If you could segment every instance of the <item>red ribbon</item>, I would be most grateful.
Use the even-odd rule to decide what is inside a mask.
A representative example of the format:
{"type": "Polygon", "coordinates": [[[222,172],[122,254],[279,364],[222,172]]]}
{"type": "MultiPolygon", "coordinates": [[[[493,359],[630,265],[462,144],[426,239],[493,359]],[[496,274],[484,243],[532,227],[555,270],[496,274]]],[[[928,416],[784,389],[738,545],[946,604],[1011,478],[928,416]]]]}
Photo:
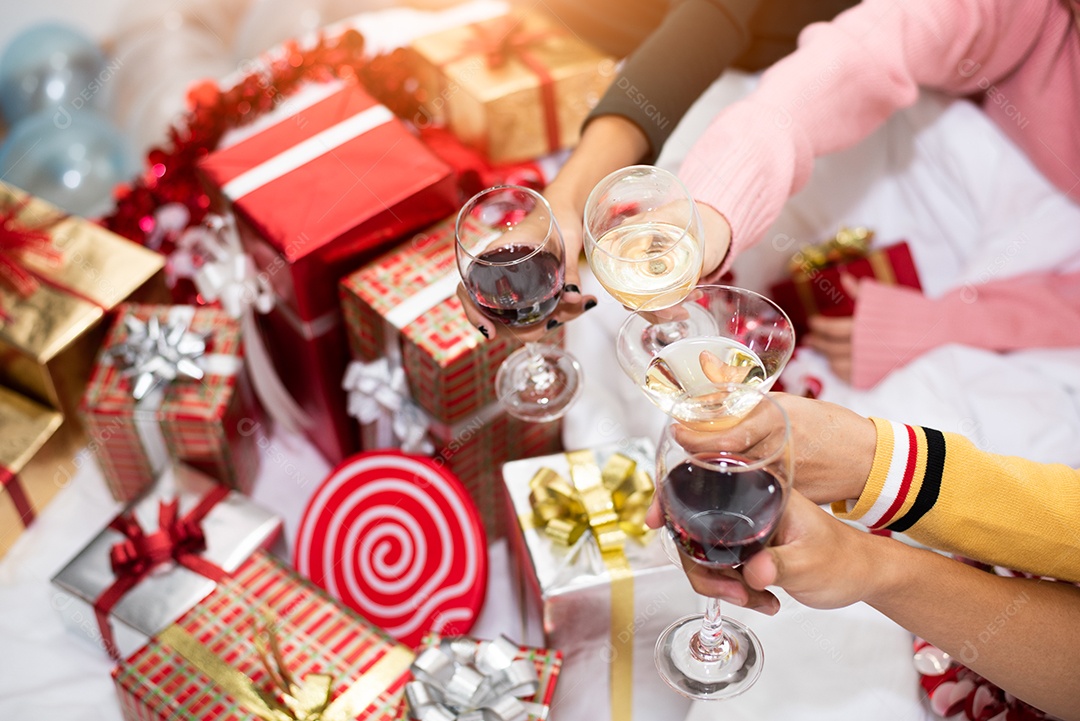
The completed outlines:
{"type": "MultiPolygon", "coordinates": [[[[19,216],[31,201],[32,197],[28,195],[19,200],[6,203],[6,207],[0,210],[0,284],[9,288],[21,298],[27,298],[43,283],[104,310],[104,306],[100,302],[25,266],[26,259],[33,257],[51,267],[59,267],[63,259],[63,252],[55,247],[50,231],[59,223],[67,218],[67,214],[55,215],[35,225],[26,225],[19,216]]],[[[11,315],[0,305],[0,321],[11,321],[11,315]]]]}
{"type": "Polygon", "coordinates": [[[35,513],[26,495],[18,475],[4,466],[0,466],[0,488],[7,492],[13,503],[24,527],[30,524],[35,517],[35,513]]]}
{"type": "Polygon", "coordinates": [[[469,25],[475,35],[464,43],[461,54],[444,62],[442,67],[473,55],[483,55],[490,70],[501,68],[512,58],[516,58],[538,77],[540,83],[540,91],[549,151],[554,152],[561,147],[554,83],[553,79],[546,65],[530,51],[535,45],[562,34],[552,30],[527,32],[521,25],[520,19],[505,17],[469,25]]]}
{"type": "Polygon", "coordinates": [[[230,575],[222,568],[202,558],[200,554],[206,549],[206,541],[200,524],[209,511],[230,493],[229,488],[217,486],[183,517],[178,517],[178,500],[161,501],[159,505],[159,528],[148,534],[143,530],[134,514],[129,511],[117,516],[108,527],[127,537],[113,546],[110,552],[110,561],[116,580],[94,602],[95,615],[106,649],[115,661],[120,658],[109,620],[110,611],[129,591],[156,568],[170,562],[174,562],[216,582],[222,582],[230,575]]]}

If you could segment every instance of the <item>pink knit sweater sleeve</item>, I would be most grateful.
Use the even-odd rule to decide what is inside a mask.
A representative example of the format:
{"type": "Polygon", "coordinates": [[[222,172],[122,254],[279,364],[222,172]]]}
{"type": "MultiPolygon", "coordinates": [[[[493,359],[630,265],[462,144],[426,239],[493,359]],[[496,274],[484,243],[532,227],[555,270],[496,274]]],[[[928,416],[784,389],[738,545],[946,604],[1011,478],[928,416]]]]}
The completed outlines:
{"type": "Polygon", "coordinates": [[[852,340],[852,385],[858,388],[870,388],[891,371],[905,365],[927,351],[950,342],[995,351],[1009,351],[1028,348],[1080,347],[1080,273],[1060,274],[1035,273],[979,285],[967,285],[937,299],[929,299],[913,289],[864,281],[860,284],[852,340]]]}
{"type": "Polygon", "coordinates": [[[715,207],[732,225],[732,253],[714,276],[726,270],[732,256],[759,240],[778,215],[785,201],[806,183],[815,157],[850,147],[879,127],[892,113],[915,102],[921,85],[961,94],[974,92],[980,79],[1005,77],[1022,61],[1036,39],[1048,6],[1057,0],[1022,2],[1011,0],[866,0],[829,23],[813,24],[801,34],[799,49],[766,72],[754,93],[720,113],[689,153],[679,173],[696,199],[715,207]]]}

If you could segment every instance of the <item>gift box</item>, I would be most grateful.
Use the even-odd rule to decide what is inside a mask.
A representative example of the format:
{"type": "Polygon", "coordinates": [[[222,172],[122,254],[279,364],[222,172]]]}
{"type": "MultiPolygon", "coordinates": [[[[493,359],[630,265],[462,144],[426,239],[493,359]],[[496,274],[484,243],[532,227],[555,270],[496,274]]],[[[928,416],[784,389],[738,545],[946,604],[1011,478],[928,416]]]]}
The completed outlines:
{"type": "Polygon", "coordinates": [[[0,380],[5,385],[66,415],[62,433],[74,438],[81,436],[76,411],[107,326],[105,316],[125,299],[154,302],[167,299],[163,270],[165,258],[85,220],[67,215],[50,204],[5,184],[0,187],[0,318],[0,380]]]}
{"type": "Polygon", "coordinates": [[[346,412],[340,381],[348,357],[336,289],[338,280],[389,242],[455,210],[458,200],[453,173],[389,112],[355,83],[310,85],[242,135],[225,136],[222,147],[202,160],[199,167],[219,205],[232,205],[244,247],[275,296],[275,308],[260,318],[262,331],[282,379],[314,423],[308,429],[309,437],[331,462],[339,462],[356,447],[355,429],[346,412]]]}
{"type": "Polygon", "coordinates": [[[510,15],[450,29],[414,39],[410,45],[422,108],[422,124],[447,125],[462,141],[484,153],[492,162],[502,163],[533,159],[576,144],[582,123],[613,77],[614,60],[581,40],[556,21],[536,12],[510,15]]]}
{"type": "Polygon", "coordinates": [[[259,458],[255,430],[260,417],[245,373],[239,323],[220,309],[207,307],[124,304],[109,334],[80,409],[93,441],[93,449],[114,498],[131,501],[151,485],[170,458],[183,461],[231,487],[248,492],[258,470],[259,458]]]}
{"type": "Polygon", "coordinates": [[[503,536],[500,465],[505,461],[547,453],[560,449],[561,423],[532,424],[500,412],[493,383],[499,366],[515,348],[515,341],[506,334],[487,342],[469,322],[455,293],[459,280],[454,251],[454,217],[443,220],[345,278],[341,284],[342,304],[352,355],[365,365],[352,367],[345,384],[357,403],[371,410],[353,409],[364,421],[362,435],[364,448],[387,447],[410,435],[415,442],[409,450],[426,452],[455,472],[465,482],[484,519],[490,538],[503,536]],[[396,440],[385,431],[396,423],[398,432],[396,440]],[[386,392],[396,399],[392,404],[386,400],[386,392]]]}
{"type": "Polygon", "coordinates": [[[918,274],[907,243],[901,242],[884,248],[870,249],[874,233],[863,228],[841,230],[834,238],[821,245],[809,246],[796,253],[789,266],[790,278],[770,287],[770,297],[787,313],[799,338],[808,332],[807,320],[811,315],[848,316],[854,314],[855,302],[841,284],[841,275],[849,275],[855,278],[870,278],[887,285],[899,285],[921,290],[918,274]]]}
{"type": "Polygon", "coordinates": [[[472,714],[483,714],[483,718],[514,719],[540,721],[548,718],[561,666],[561,654],[557,651],[518,646],[504,636],[492,641],[480,641],[463,637],[442,637],[431,633],[423,639],[416,659],[411,666],[412,678],[405,686],[405,701],[398,717],[399,721],[416,721],[429,718],[452,719],[475,718],[472,714]]]}
{"type": "Polygon", "coordinates": [[[650,471],[655,465],[655,450],[648,440],[629,440],[600,448],[515,461],[502,466],[510,517],[518,520],[508,535],[512,566],[520,583],[524,643],[558,649],[563,655],[563,674],[590,682],[559,686],[553,704],[565,718],[607,720],[682,718],[689,710],[689,701],[668,688],[654,668],[653,653],[657,638],[672,621],[699,611],[699,602],[682,570],[669,559],[657,535],[642,526],[653,488],[650,471]]]}
{"type": "Polygon", "coordinates": [[[124,718],[130,721],[249,721],[253,719],[343,721],[391,721],[397,714],[413,653],[368,625],[361,617],[341,607],[269,555],[259,552],[246,561],[226,584],[219,584],[208,596],[130,657],[113,674],[124,718]]]}
{"type": "Polygon", "coordinates": [[[56,433],[64,419],[61,414],[0,386],[0,559],[6,554],[21,532],[64,485],[56,476],[56,464],[63,457],[62,440],[56,433]]]}
{"type": "Polygon", "coordinates": [[[119,515],[53,577],[52,582],[60,589],[53,601],[68,626],[79,635],[103,646],[115,659],[129,655],[209,595],[221,583],[258,549],[270,546],[282,527],[279,519],[235,491],[231,491],[190,467],[178,464],[169,467],[151,493],[119,515]]]}

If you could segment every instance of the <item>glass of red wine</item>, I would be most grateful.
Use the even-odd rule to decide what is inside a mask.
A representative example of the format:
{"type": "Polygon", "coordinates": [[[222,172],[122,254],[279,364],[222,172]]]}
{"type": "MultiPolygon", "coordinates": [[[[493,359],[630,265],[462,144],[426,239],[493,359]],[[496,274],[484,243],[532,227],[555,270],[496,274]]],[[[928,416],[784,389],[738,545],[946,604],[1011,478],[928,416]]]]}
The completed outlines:
{"type": "MultiPolygon", "coordinates": [[[[480,311],[512,331],[530,329],[547,322],[558,305],[564,286],[564,246],[561,233],[548,203],[539,193],[524,187],[504,185],[485,189],[469,200],[459,212],[456,225],[456,258],[465,289],[480,311]]],[[[565,413],[582,389],[581,366],[568,352],[554,345],[526,341],[524,347],[511,354],[500,367],[495,379],[497,397],[507,412],[516,417],[535,422],[555,420],[565,413]]]]}
{"type": "MultiPolygon", "coordinates": [[[[665,429],[658,448],[657,471],[659,503],[670,539],[684,568],[697,564],[712,569],[736,569],[768,544],[778,524],[786,502],[793,471],[789,425],[783,409],[771,398],[752,386],[732,384],[722,390],[729,395],[746,395],[737,405],[749,411],[738,417],[728,416],[725,428],[703,433],[675,424],[665,429]]],[[[670,625],[657,640],[655,659],[660,675],[676,691],[693,699],[714,700],[731,698],[747,690],[759,677],[763,664],[763,648],[757,637],[745,624],[721,616],[719,599],[708,597],[706,614],[685,617],[670,625]]]]}

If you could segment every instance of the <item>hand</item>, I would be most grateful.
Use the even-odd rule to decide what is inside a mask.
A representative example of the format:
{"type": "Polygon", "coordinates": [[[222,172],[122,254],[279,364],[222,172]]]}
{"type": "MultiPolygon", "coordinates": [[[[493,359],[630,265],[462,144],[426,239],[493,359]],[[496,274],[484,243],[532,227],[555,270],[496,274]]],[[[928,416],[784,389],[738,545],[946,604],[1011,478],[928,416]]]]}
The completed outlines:
{"type": "Polygon", "coordinates": [[[702,273],[702,277],[707,277],[719,268],[726,258],[730,248],[732,239],[732,233],[730,225],[725,217],[718,211],[710,205],[697,201],[696,205],[701,218],[704,234],[704,259],[702,273]]]}
{"type": "Polygon", "coordinates": [[[832,517],[796,491],[792,491],[771,545],[754,556],[742,568],[743,580],[752,591],[762,592],[769,585],[781,587],[795,599],[808,606],[820,609],[838,608],[852,604],[871,596],[887,565],[880,562],[881,543],[898,543],[891,539],[877,537],[846,525],[832,517]]]}
{"type": "MultiPolygon", "coordinates": [[[[810,332],[806,337],[807,345],[821,353],[826,359],[835,375],[846,382],[850,382],[852,371],[852,338],[854,323],[854,316],[832,317],[813,315],[808,320],[810,332]]],[[[858,284],[854,277],[842,273],[839,280],[843,288],[853,301],[857,301],[858,293],[858,284]]]]}

